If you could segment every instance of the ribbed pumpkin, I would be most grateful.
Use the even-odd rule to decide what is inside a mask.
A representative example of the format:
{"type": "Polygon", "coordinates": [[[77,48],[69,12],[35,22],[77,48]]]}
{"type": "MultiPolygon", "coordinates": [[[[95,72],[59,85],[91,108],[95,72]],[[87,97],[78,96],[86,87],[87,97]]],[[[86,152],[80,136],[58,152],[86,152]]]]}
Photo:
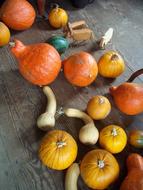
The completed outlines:
{"type": "Polygon", "coordinates": [[[137,148],[143,148],[143,130],[132,130],[131,132],[130,130],[129,137],[129,143],[133,146],[137,148]]]}
{"type": "Polygon", "coordinates": [[[14,40],[16,41],[11,45],[13,46],[11,49],[12,53],[14,54],[17,59],[19,63],[19,68],[20,72],[23,76],[26,79],[30,82],[39,86],[46,85],[54,81],[60,71],[61,67],[61,61],[59,53],[58,53],[54,47],[45,43],[34,44],[25,46],[23,43],[18,40],[14,40]]]}
{"type": "Polygon", "coordinates": [[[69,47],[69,43],[67,39],[61,36],[54,36],[50,38],[49,38],[47,42],[55,48],[60,54],[65,52],[68,48],[69,47]]]}
{"type": "Polygon", "coordinates": [[[3,4],[1,8],[0,9],[0,19],[10,28],[16,30],[24,30],[30,28],[33,23],[35,19],[36,14],[34,9],[30,3],[26,0],[6,0],[3,4]]]}
{"type": "Polygon", "coordinates": [[[67,168],[75,161],[77,154],[77,146],[76,142],[71,135],[64,131],[60,130],[52,130],[54,131],[50,131],[42,140],[39,150],[39,157],[43,164],[52,169],[59,170],[63,170],[67,168]]]}
{"type": "Polygon", "coordinates": [[[8,28],[4,23],[0,22],[0,47],[5,45],[9,42],[10,38],[10,32],[8,28]]]}
{"type": "Polygon", "coordinates": [[[113,155],[107,151],[102,149],[97,149],[89,152],[85,155],[81,163],[80,167],[81,175],[84,181],[87,185],[89,187],[93,189],[96,189],[101,190],[105,189],[118,178],[119,174],[119,167],[118,163],[113,155]]]}
{"type": "Polygon", "coordinates": [[[63,61],[64,69],[64,73],[67,80],[72,84],[76,86],[78,86],[82,87],[90,85],[96,78],[97,74],[98,74],[98,70],[96,61],[92,55],[86,52],[80,52],[73,55],[72,55],[65,60],[63,61]]]}
{"type": "Polygon", "coordinates": [[[100,133],[99,142],[102,148],[103,148],[114,154],[121,152],[125,147],[127,143],[127,136],[125,132],[120,126],[114,125],[110,125],[102,129],[100,133]]]}
{"type": "Polygon", "coordinates": [[[60,9],[58,5],[56,5],[50,12],[48,17],[49,21],[49,22],[51,25],[52,26],[55,28],[59,28],[63,27],[67,24],[68,20],[68,16],[65,10],[61,8],[60,9]]]}
{"type": "Polygon", "coordinates": [[[104,77],[111,78],[115,78],[122,74],[124,72],[125,68],[124,60],[123,59],[117,52],[113,51],[109,51],[107,52],[99,59],[98,64],[99,74],[104,77]]]}

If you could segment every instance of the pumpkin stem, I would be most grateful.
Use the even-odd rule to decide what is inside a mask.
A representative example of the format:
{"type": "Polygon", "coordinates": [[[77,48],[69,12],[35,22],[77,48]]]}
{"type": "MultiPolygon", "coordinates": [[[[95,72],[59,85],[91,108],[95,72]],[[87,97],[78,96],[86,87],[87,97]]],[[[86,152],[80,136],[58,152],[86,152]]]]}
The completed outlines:
{"type": "Polygon", "coordinates": [[[137,77],[142,74],[143,74],[143,69],[139,69],[141,70],[138,70],[132,74],[130,78],[126,81],[128,82],[131,82],[137,77]]]}
{"type": "Polygon", "coordinates": [[[119,59],[118,55],[114,54],[111,56],[111,61],[115,61],[119,59]]]}
{"type": "Polygon", "coordinates": [[[98,160],[98,166],[100,169],[104,168],[105,165],[103,160],[98,160]]]}
{"type": "Polygon", "coordinates": [[[102,97],[99,97],[98,101],[99,99],[99,104],[103,104],[105,102],[103,98],[102,97]]]}
{"type": "Polygon", "coordinates": [[[15,47],[16,43],[14,42],[9,42],[9,46],[11,47],[15,47]]]}
{"type": "Polygon", "coordinates": [[[111,132],[111,133],[113,136],[117,136],[117,131],[114,127],[111,132]]]}
{"type": "Polygon", "coordinates": [[[60,6],[56,3],[52,3],[51,5],[51,9],[58,9],[59,7],[60,6]]]}
{"type": "Polygon", "coordinates": [[[58,148],[61,148],[66,145],[66,142],[60,141],[56,143],[58,148]]]}

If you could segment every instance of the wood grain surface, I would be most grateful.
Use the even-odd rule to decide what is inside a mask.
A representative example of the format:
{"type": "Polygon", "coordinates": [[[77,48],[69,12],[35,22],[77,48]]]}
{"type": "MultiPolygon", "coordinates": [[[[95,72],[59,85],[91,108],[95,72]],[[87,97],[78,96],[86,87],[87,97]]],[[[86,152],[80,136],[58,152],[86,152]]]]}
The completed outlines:
{"type": "MultiPolygon", "coordinates": [[[[38,158],[37,152],[41,138],[46,134],[36,128],[36,119],[44,110],[46,106],[46,99],[42,92],[42,89],[27,82],[19,73],[17,62],[9,50],[9,47],[0,48],[0,190],[64,190],[64,179],[65,171],[56,171],[49,169],[42,165],[38,158]]],[[[123,0],[119,1],[115,0],[95,0],[94,4],[89,5],[84,9],[78,10],[72,7],[71,3],[67,1],[61,1],[61,5],[68,10],[69,17],[71,21],[83,19],[86,20],[90,28],[94,30],[95,35],[97,39],[103,35],[109,27],[114,27],[114,33],[113,39],[106,50],[109,49],[117,50],[125,59],[126,67],[124,74],[115,80],[104,79],[99,76],[93,84],[85,88],[79,88],[71,86],[64,77],[62,71],[56,81],[51,86],[57,98],[58,108],[62,106],[78,108],[84,110],[89,99],[95,95],[99,94],[107,96],[110,100],[112,104],[112,110],[110,115],[104,120],[94,122],[99,130],[109,124],[114,124],[121,125],[127,132],[131,129],[143,129],[143,114],[135,116],[126,116],[118,111],[113,102],[112,98],[109,94],[109,87],[126,81],[133,72],[143,67],[142,59],[143,55],[143,0],[123,0]]],[[[12,39],[16,38],[21,40],[26,44],[45,42],[52,34],[62,34],[61,30],[54,30],[49,26],[48,21],[44,20],[38,18],[32,27],[28,30],[20,32],[16,32],[12,31],[12,39]]],[[[80,127],[84,124],[79,120],[62,116],[57,120],[55,128],[65,130],[74,136],[78,143],[79,151],[77,159],[78,163],[82,158],[86,152],[100,146],[83,146],[78,140],[78,134],[80,127]]],[[[121,171],[119,180],[108,189],[113,190],[118,190],[121,182],[126,174],[126,170],[125,161],[129,153],[133,152],[137,152],[143,155],[142,151],[127,145],[123,152],[115,156],[120,164],[121,171]]],[[[78,48],[70,48],[62,57],[62,59],[78,51],[83,50],[90,52],[94,56],[97,61],[104,52],[103,50],[97,51],[95,42],[90,42],[86,45],[78,48]]],[[[78,190],[89,190],[80,178],[78,181],[78,190]]],[[[142,76],[135,81],[142,84],[143,78],[142,76]]]]}

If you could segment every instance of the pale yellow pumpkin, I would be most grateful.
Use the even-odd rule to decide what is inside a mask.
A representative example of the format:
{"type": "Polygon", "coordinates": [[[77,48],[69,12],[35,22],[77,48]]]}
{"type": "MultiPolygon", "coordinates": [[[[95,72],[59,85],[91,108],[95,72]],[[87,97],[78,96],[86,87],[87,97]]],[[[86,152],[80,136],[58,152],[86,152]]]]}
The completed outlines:
{"type": "Polygon", "coordinates": [[[59,28],[63,27],[67,24],[68,20],[68,15],[66,11],[64,9],[60,8],[58,6],[54,8],[50,11],[48,18],[49,20],[49,22],[51,25],[52,26],[55,28],[59,28]]]}
{"type": "Polygon", "coordinates": [[[100,120],[106,118],[110,112],[111,110],[111,105],[109,101],[106,97],[100,95],[96,95],[98,96],[95,96],[88,102],[87,107],[87,112],[92,118],[96,120],[100,120]]]}
{"type": "Polygon", "coordinates": [[[39,157],[43,164],[52,169],[59,170],[63,170],[69,167],[75,160],[77,156],[77,150],[78,150],[76,142],[72,136],[66,132],[62,130],[53,130],[46,134],[46,135],[42,140],[39,150],[39,157]]]}
{"type": "Polygon", "coordinates": [[[98,64],[99,74],[104,77],[111,78],[115,78],[122,74],[124,72],[125,68],[125,66],[123,58],[115,51],[109,51],[107,52],[99,59],[98,64]]]}
{"type": "Polygon", "coordinates": [[[114,154],[121,152],[125,147],[127,143],[127,136],[125,132],[120,126],[114,125],[110,125],[102,129],[100,133],[99,142],[102,148],[103,148],[114,154]]]}

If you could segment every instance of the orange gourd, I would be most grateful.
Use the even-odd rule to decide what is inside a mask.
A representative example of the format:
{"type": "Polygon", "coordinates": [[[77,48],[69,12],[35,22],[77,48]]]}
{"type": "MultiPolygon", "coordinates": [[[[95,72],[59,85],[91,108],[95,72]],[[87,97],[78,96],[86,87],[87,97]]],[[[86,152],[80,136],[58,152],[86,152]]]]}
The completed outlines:
{"type": "Polygon", "coordinates": [[[116,87],[112,87],[110,88],[110,92],[113,97],[115,103],[119,109],[119,110],[128,115],[135,115],[140,113],[143,112],[143,84],[131,83],[135,78],[141,74],[143,74],[143,69],[136,71],[130,78],[128,81],[116,87]]]}
{"type": "Polygon", "coordinates": [[[98,64],[99,74],[104,77],[111,78],[115,78],[122,74],[124,72],[125,68],[124,60],[123,59],[117,52],[113,51],[109,51],[105,53],[99,60],[98,64]]]}
{"type": "Polygon", "coordinates": [[[127,161],[128,174],[124,180],[121,185],[120,190],[143,190],[143,157],[138,154],[134,153],[132,153],[132,154],[128,156],[127,161]]]}
{"type": "Polygon", "coordinates": [[[97,149],[89,152],[85,155],[81,163],[80,168],[81,175],[84,181],[87,185],[89,187],[95,189],[101,190],[105,189],[118,178],[119,174],[119,167],[118,163],[113,155],[107,151],[102,149],[97,149]]]}
{"type": "Polygon", "coordinates": [[[19,68],[20,72],[23,76],[26,79],[30,82],[39,86],[46,85],[54,81],[60,71],[61,67],[61,61],[59,53],[58,53],[54,47],[46,43],[42,43],[29,45],[26,46],[21,42],[18,40],[14,40],[16,41],[10,45],[12,45],[11,50],[17,59],[19,63],[19,68]]]}
{"type": "Polygon", "coordinates": [[[82,87],[90,85],[95,79],[97,75],[98,71],[97,64],[93,56],[90,54],[86,52],[80,52],[73,55],[72,55],[65,60],[64,61],[63,63],[64,67],[64,73],[66,78],[71,84],[82,87]]]}
{"type": "Polygon", "coordinates": [[[1,47],[5,45],[9,42],[10,38],[10,32],[8,28],[4,23],[0,22],[0,47],[1,47]]]}
{"type": "Polygon", "coordinates": [[[33,23],[35,19],[36,14],[34,9],[30,3],[26,0],[6,0],[3,4],[1,8],[0,9],[0,20],[1,20],[10,28],[16,30],[24,30],[30,28],[33,23]]]}
{"type": "Polygon", "coordinates": [[[52,130],[54,131],[50,131],[42,140],[39,150],[39,157],[43,164],[52,169],[59,170],[63,170],[69,167],[75,160],[77,156],[77,146],[76,142],[71,135],[64,131],[60,130],[52,130]]]}

